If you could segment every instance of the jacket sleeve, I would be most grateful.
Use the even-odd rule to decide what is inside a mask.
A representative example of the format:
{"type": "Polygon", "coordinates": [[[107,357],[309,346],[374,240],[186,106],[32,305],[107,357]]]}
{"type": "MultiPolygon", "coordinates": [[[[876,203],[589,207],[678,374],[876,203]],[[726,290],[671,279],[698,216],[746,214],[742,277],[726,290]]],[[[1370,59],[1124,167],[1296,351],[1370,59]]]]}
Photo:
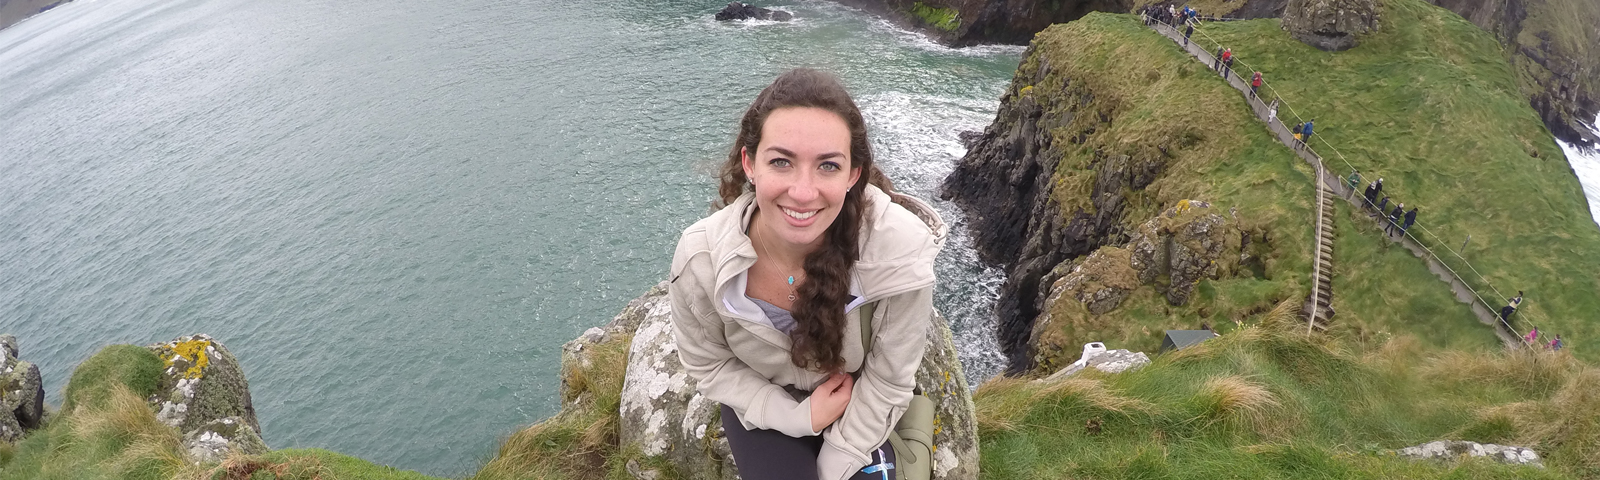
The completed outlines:
{"type": "Polygon", "coordinates": [[[696,272],[710,272],[709,264],[699,269],[686,263],[701,261],[709,263],[709,253],[688,252],[697,258],[683,259],[685,249],[681,242],[675,258],[672,278],[667,289],[672,309],[672,322],[680,360],[689,376],[696,380],[698,390],[709,399],[730,406],[747,426],[778,431],[792,437],[812,436],[820,434],[811,429],[810,398],[797,402],[780,386],[775,384],[740,360],[729,347],[721,318],[712,305],[714,281],[697,277],[696,272]]]}
{"type": "Polygon", "coordinates": [[[915,376],[927,344],[927,331],[932,313],[932,286],[884,299],[876,309],[881,313],[874,321],[873,351],[864,360],[860,376],[855,382],[850,401],[842,417],[824,431],[824,444],[817,459],[820,480],[843,480],[870,463],[870,452],[881,446],[887,439],[890,431],[908,406],[915,386],[915,376]]]}

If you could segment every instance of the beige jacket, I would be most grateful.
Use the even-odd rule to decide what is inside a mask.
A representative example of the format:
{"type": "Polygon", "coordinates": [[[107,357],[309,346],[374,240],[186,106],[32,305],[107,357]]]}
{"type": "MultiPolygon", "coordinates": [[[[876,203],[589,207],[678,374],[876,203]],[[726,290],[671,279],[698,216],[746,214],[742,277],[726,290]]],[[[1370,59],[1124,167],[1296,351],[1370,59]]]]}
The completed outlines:
{"type": "MultiPolygon", "coordinates": [[[[843,416],[822,431],[824,445],[817,460],[821,480],[843,480],[870,463],[869,453],[882,445],[910,401],[930,322],[935,259],[945,239],[946,226],[931,206],[903,194],[891,196],[872,186],[867,187],[868,215],[861,236],[861,256],[852,272],[850,291],[857,298],[845,308],[850,314],[842,351],[846,371],[861,371],[843,416]],[[874,345],[871,357],[863,360],[858,306],[878,301],[872,324],[874,345]]],[[[682,363],[708,399],[731,406],[747,429],[771,429],[796,437],[820,434],[812,431],[809,398],[798,401],[785,391],[785,385],[809,392],[826,379],[825,373],[799,368],[790,361],[791,338],[774,327],[761,309],[745,296],[746,274],[757,258],[745,230],[756,208],[750,193],[683,231],[672,262],[669,289],[677,346],[682,363]]]]}

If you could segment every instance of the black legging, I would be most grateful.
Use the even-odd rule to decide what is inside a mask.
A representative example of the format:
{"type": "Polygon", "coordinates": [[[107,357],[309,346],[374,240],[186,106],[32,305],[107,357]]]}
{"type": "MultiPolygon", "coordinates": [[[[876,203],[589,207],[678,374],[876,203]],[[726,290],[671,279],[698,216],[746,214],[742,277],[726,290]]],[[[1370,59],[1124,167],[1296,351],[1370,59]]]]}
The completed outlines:
{"type": "MultiPolygon", "coordinates": [[[[731,406],[721,405],[722,424],[740,476],[743,480],[816,480],[818,476],[816,460],[824,441],[822,436],[791,437],[775,430],[745,430],[731,406]]],[[[892,447],[886,442],[871,454],[873,464],[893,464],[895,459],[892,447]]],[[[891,470],[869,474],[858,471],[849,479],[854,480],[895,480],[898,472],[891,470]]]]}

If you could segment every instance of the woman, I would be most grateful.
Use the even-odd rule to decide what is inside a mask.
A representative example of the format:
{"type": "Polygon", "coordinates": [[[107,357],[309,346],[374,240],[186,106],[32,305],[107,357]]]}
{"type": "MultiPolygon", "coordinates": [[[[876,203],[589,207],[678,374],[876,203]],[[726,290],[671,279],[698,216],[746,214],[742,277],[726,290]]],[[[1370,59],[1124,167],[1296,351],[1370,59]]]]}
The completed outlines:
{"type": "Polygon", "coordinates": [[[742,479],[798,479],[895,478],[888,433],[910,402],[932,309],[933,263],[947,231],[937,214],[923,202],[892,193],[888,182],[876,168],[861,113],[835,76],[801,68],[783,74],[759,94],[742,119],[739,133],[720,174],[721,209],[683,231],[671,267],[669,290],[679,357],[704,397],[722,404],[722,423],[742,479]],[[866,359],[860,341],[860,306],[873,303],[873,349],[866,359]]]}

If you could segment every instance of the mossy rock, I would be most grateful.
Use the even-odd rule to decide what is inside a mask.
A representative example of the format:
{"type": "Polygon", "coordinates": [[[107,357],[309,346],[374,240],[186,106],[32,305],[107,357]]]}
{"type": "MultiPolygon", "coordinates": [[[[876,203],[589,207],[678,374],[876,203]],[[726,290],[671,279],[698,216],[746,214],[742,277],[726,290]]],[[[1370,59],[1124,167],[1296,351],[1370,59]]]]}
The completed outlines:
{"type": "Polygon", "coordinates": [[[222,343],[204,334],[178,338],[174,341],[148,346],[148,351],[157,356],[165,368],[160,372],[158,388],[150,400],[160,419],[186,435],[212,422],[231,417],[237,417],[260,433],[246,378],[236,359],[222,343]]]}

